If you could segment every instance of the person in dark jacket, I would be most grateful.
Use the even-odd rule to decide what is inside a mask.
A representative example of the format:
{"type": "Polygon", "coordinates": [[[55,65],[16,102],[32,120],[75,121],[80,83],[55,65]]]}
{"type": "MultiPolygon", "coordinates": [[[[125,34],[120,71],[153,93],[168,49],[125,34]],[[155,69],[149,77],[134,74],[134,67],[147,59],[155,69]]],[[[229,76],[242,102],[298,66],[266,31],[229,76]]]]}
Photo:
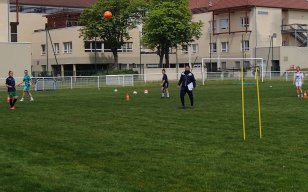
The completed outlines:
{"type": "Polygon", "coordinates": [[[8,89],[8,94],[10,98],[10,102],[9,100],[10,105],[10,109],[14,110],[15,108],[15,104],[18,98],[15,86],[15,80],[13,76],[13,72],[11,71],[9,71],[9,76],[6,80],[6,85],[8,89]]]}
{"type": "Polygon", "coordinates": [[[165,93],[166,93],[166,97],[169,98],[170,98],[169,91],[168,89],[169,85],[168,79],[165,69],[163,69],[162,72],[163,75],[162,80],[161,87],[162,85],[161,89],[162,93],[161,98],[164,98],[165,97],[165,93]]]}
{"type": "Polygon", "coordinates": [[[193,90],[196,86],[196,81],[194,76],[193,73],[191,73],[189,64],[185,67],[185,71],[181,73],[181,76],[179,81],[178,84],[180,87],[180,98],[181,100],[182,108],[185,108],[185,103],[184,98],[186,94],[187,93],[189,97],[190,101],[191,108],[193,108],[194,104],[193,90]]]}

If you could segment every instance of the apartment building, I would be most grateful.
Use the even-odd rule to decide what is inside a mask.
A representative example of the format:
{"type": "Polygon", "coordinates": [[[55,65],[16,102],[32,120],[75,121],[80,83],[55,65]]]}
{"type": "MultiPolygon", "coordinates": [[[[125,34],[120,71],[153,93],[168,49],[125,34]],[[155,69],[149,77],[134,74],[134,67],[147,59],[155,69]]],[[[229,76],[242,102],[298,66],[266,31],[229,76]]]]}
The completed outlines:
{"type": "MultiPolygon", "coordinates": [[[[194,19],[201,20],[205,23],[205,28],[203,36],[198,42],[207,42],[208,48],[202,47],[198,50],[207,50],[200,53],[200,57],[226,58],[243,57],[259,57],[265,59],[265,70],[270,71],[279,71],[283,72],[287,70],[292,66],[300,65],[303,68],[308,68],[307,58],[308,54],[307,42],[308,4],[307,0],[291,0],[287,1],[281,0],[270,1],[254,0],[230,1],[232,0],[206,1],[191,0],[191,8],[194,14],[194,19]]],[[[242,62],[238,60],[233,61],[223,60],[216,62],[211,62],[207,64],[209,71],[237,69],[244,63],[245,69],[250,70],[257,62],[247,60],[242,62]]]]}
{"type": "MultiPolygon", "coordinates": [[[[23,69],[31,69],[31,44],[26,42],[13,43],[9,42],[10,40],[10,25],[9,21],[10,17],[9,10],[9,0],[0,0],[0,59],[1,57],[0,66],[1,70],[0,71],[0,77],[6,77],[9,70],[13,70],[16,76],[23,76],[23,69]]],[[[5,83],[3,81],[2,85],[5,83]]]]}
{"type": "MultiPolygon", "coordinates": [[[[170,67],[175,68],[177,62],[182,66],[189,63],[196,67],[200,67],[202,58],[209,58],[206,63],[207,71],[232,71],[239,70],[242,65],[248,70],[254,70],[255,65],[261,65],[256,61],[247,59],[227,60],[218,58],[243,58],[260,57],[265,60],[264,67],[267,71],[286,71],[292,66],[298,65],[304,68],[308,68],[307,58],[308,52],[307,44],[308,4],[307,0],[277,0],[273,1],[257,0],[240,0],[236,1],[228,0],[190,0],[190,5],[193,15],[193,20],[197,21],[201,20],[204,24],[202,37],[194,42],[190,46],[178,47],[176,52],[174,48],[170,57],[170,67]]],[[[83,71],[106,70],[113,60],[110,50],[103,42],[94,41],[86,43],[80,36],[79,16],[83,9],[93,4],[96,0],[78,1],[61,1],[57,0],[49,1],[21,0],[18,6],[12,1],[10,8],[11,12],[10,21],[17,21],[16,10],[20,10],[18,18],[20,20],[16,40],[28,40],[32,42],[32,71],[52,71],[58,74],[81,75],[83,71]],[[48,32],[45,28],[45,23],[48,23],[48,32]]],[[[140,27],[130,31],[131,38],[123,47],[119,48],[119,62],[122,69],[133,68],[142,72],[152,68],[158,67],[158,57],[154,51],[144,48],[140,43],[140,27]]],[[[13,34],[11,31],[11,39],[13,34]]]]}

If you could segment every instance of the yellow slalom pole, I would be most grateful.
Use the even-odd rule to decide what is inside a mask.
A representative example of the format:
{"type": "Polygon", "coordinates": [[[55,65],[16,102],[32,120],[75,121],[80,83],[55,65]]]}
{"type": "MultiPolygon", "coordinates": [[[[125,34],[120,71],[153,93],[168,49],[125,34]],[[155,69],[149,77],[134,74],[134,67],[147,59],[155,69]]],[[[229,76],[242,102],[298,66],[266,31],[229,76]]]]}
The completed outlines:
{"type": "Polygon", "coordinates": [[[259,82],[259,70],[260,69],[256,68],[256,79],[257,91],[258,107],[258,111],[259,125],[259,129],[260,139],[262,139],[262,125],[261,116],[261,112],[260,97],[259,82]]]}
{"type": "Polygon", "coordinates": [[[245,142],[246,140],[246,133],[245,118],[245,103],[244,88],[244,70],[242,65],[241,69],[241,73],[242,89],[242,118],[243,132],[243,136],[245,142]]]}

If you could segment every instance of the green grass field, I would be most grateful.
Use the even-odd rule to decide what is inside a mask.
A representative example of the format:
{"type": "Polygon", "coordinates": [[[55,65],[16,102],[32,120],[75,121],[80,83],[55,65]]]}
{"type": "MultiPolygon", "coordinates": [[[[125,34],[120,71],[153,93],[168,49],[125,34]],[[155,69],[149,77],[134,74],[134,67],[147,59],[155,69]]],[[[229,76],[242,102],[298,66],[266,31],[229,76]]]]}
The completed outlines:
{"type": "MultiPolygon", "coordinates": [[[[264,133],[262,141],[259,139],[256,92],[255,85],[246,85],[247,141],[243,143],[241,111],[241,87],[238,81],[226,81],[224,82],[208,82],[204,87],[198,86],[194,93],[196,102],[195,109],[180,109],[179,92],[176,86],[171,87],[171,99],[161,99],[159,88],[156,84],[148,85],[149,93],[146,97],[143,93],[144,86],[129,88],[119,88],[119,92],[115,93],[112,88],[63,90],[40,92],[34,92],[35,102],[17,102],[15,111],[11,111],[5,102],[6,92],[0,92],[0,192],[51,192],[146,191],[242,191],[308,191],[308,127],[307,123],[308,101],[297,98],[293,85],[289,82],[273,82],[271,89],[268,82],[261,84],[261,102],[264,133]],[[137,90],[138,94],[129,102],[125,102],[125,92],[137,90]]],[[[188,96],[185,101],[188,105],[188,96]]]]}

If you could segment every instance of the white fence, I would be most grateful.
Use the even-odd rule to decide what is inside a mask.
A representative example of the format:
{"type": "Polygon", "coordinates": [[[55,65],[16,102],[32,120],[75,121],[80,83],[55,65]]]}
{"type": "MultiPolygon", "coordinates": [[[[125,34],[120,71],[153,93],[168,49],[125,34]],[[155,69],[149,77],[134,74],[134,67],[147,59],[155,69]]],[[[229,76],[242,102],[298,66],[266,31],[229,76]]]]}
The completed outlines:
{"type": "MultiPolygon", "coordinates": [[[[35,84],[38,80],[42,83],[41,87],[44,91],[44,82],[54,81],[57,89],[64,89],[87,88],[99,88],[111,86],[115,87],[118,86],[123,86],[144,85],[150,82],[157,82],[161,81],[162,75],[161,73],[154,73],[150,74],[137,74],[129,75],[133,77],[133,84],[109,85],[106,80],[108,76],[77,76],[55,77],[33,77],[32,79],[35,84]]],[[[210,72],[204,73],[205,81],[213,81],[236,80],[240,80],[240,72],[235,71],[233,72],[210,72]]],[[[275,80],[286,81],[293,81],[294,72],[283,72],[285,73],[277,72],[266,72],[264,78],[265,81],[275,80]]],[[[167,74],[170,81],[177,81],[179,78],[181,73],[171,73],[167,74]]],[[[255,79],[254,72],[250,71],[245,73],[245,80],[251,80],[255,79]]],[[[6,90],[5,85],[5,78],[0,78],[0,87],[2,91],[6,90]]],[[[201,81],[202,77],[202,73],[194,73],[197,80],[201,81]]],[[[16,77],[15,79],[17,84],[21,82],[23,78],[16,77]]],[[[308,71],[304,71],[304,75],[308,80],[308,71]]],[[[17,89],[21,89],[21,87],[17,89]]]]}

